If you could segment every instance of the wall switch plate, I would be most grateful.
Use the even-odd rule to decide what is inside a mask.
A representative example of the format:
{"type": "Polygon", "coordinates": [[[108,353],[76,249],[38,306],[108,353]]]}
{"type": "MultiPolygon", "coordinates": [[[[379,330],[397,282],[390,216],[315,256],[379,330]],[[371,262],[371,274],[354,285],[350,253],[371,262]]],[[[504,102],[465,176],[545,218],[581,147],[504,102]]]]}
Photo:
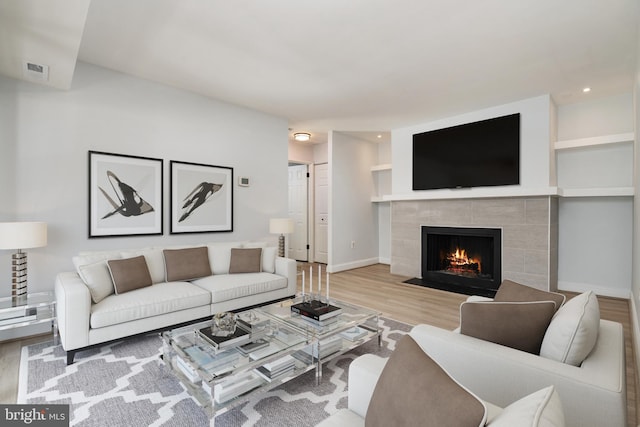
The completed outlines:
{"type": "Polygon", "coordinates": [[[238,185],[244,187],[249,187],[250,185],[250,181],[249,177],[238,177],[238,185]]]}

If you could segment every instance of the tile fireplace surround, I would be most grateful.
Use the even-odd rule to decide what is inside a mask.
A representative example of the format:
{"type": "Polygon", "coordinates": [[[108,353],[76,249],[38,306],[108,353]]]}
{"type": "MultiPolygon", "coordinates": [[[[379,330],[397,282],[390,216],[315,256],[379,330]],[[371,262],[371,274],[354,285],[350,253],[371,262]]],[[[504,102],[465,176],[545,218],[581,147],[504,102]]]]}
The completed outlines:
{"type": "Polygon", "coordinates": [[[549,196],[521,197],[474,199],[397,201],[391,202],[391,273],[412,277],[421,277],[421,226],[445,226],[502,228],[502,277],[540,289],[553,291],[557,291],[558,255],[558,198],[549,196]]]}

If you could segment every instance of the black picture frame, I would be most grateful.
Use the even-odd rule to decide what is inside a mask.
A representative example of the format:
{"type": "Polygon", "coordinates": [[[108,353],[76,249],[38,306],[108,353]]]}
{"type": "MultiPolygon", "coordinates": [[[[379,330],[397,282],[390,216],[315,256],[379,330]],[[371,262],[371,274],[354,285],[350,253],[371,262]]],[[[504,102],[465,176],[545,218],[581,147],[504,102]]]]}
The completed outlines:
{"type": "Polygon", "coordinates": [[[231,167],[184,162],[171,160],[170,165],[170,234],[192,233],[233,232],[233,168],[231,167]]]}
{"type": "Polygon", "coordinates": [[[89,238],[152,235],[163,235],[163,159],[94,151],[88,151],[89,174],[88,231],[89,238]]]}

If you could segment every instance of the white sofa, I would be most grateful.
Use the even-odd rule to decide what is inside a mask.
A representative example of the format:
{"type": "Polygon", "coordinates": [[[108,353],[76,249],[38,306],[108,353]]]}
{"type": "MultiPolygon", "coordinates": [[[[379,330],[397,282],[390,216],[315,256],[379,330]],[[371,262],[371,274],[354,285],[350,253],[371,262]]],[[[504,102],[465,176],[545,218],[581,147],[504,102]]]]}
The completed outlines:
{"type": "Polygon", "coordinates": [[[264,243],[214,243],[200,246],[207,246],[212,275],[188,281],[165,281],[165,268],[162,248],[98,252],[84,252],[74,258],[76,272],[64,272],[57,275],[55,286],[57,320],[62,347],[67,353],[67,365],[72,363],[76,352],[102,343],[207,317],[220,312],[232,311],[294,296],[296,292],[296,260],[276,257],[276,248],[268,247],[264,243]],[[103,288],[111,278],[106,260],[128,259],[144,255],[152,280],[152,285],[122,293],[107,292],[97,297],[97,289],[103,288]],[[262,255],[259,272],[228,274],[232,248],[251,248],[262,247],[262,255]]]}

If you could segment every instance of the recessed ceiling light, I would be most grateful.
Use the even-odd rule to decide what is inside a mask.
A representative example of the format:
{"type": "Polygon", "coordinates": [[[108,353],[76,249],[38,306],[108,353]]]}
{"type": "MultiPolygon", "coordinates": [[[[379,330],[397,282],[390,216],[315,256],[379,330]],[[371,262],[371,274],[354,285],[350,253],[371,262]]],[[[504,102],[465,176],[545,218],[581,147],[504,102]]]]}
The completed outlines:
{"type": "Polygon", "coordinates": [[[295,133],[294,136],[294,140],[301,142],[305,142],[310,140],[310,136],[312,136],[308,133],[295,133]]]}
{"type": "Polygon", "coordinates": [[[591,88],[590,87],[586,87],[584,88],[583,89],[583,93],[587,93],[591,91],[591,88]]]}
{"type": "Polygon", "coordinates": [[[381,139],[382,137],[381,133],[380,135],[379,133],[377,136],[378,139],[381,139]]]}

